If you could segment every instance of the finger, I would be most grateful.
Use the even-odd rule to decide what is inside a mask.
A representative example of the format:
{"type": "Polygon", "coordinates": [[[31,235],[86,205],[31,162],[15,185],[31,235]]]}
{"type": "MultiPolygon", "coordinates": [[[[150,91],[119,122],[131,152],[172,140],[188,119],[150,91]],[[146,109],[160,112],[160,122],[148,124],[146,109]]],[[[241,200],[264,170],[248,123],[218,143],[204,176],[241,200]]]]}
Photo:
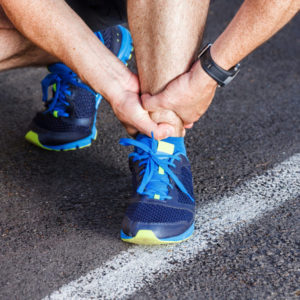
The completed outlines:
{"type": "Polygon", "coordinates": [[[130,125],[124,122],[120,121],[120,122],[123,126],[129,135],[133,137],[137,135],[138,132],[137,129],[130,125]]]}
{"type": "Polygon", "coordinates": [[[154,122],[150,117],[148,113],[144,112],[146,113],[142,115],[141,114],[139,120],[136,120],[135,126],[138,131],[150,137],[151,137],[152,133],[153,132],[155,139],[163,139],[165,138],[173,135],[174,129],[171,125],[167,124],[163,124],[159,125],[154,122]]]}
{"type": "Polygon", "coordinates": [[[191,129],[193,127],[194,123],[192,123],[184,125],[184,128],[189,129],[191,129]]]}
{"type": "Polygon", "coordinates": [[[130,126],[123,124],[127,132],[130,136],[134,137],[136,136],[138,132],[137,129],[131,126],[130,126]]]}
{"type": "Polygon", "coordinates": [[[156,140],[161,140],[165,139],[169,137],[175,136],[176,129],[172,126],[170,124],[164,123],[162,123],[157,125],[157,129],[155,133],[154,131],[154,136],[156,140]]]}
{"type": "Polygon", "coordinates": [[[180,118],[184,125],[189,125],[194,121],[197,119],[193,118],[180,110],[179,107],[176,107],[175,102],[170,99],[166,97],[164,92],[163,92],[159,94],[154,96],[150,96],[149,94],[145,94],[141,96],[143,106],[146,111],[153,113],[158,113],[156,114],[162,113],[166,116],[167,116],[166,111],[172,112],[170,111],[172,111],[177,114],[178,117],[180,118]]]}
{"type": "Polygon", "coordinates": [[[141,95],[142,101],[145,100],[146,100],[152,97],[152,95],[148,93],[143,94],[141,95]]]}
{"type": "Polygon", "coordinates": [[[153,112],[160,110],[163,108],[163,101],[164,97],[162,93],[159,94],[154,96],[148,95],[150,94],[145,94],[141,96],[142,103],[143,107],[146,111],[153,112]]]}

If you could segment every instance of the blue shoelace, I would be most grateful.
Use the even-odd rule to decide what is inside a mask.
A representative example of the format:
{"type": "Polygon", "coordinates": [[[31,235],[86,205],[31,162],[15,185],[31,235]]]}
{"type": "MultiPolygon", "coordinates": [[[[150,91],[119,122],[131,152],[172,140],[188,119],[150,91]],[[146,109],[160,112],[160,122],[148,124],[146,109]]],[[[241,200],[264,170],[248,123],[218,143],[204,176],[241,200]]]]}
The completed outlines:
{"type": "Polygon", "coordinates": [[[44,78],[41,83],[42,84],[43,100],[46,103],[47,109],[44,113],[52,112],[51,113],[56,112],[56,117],[60,116],[63,117],[69,117],[69,115],[66,111],[67,107],[71,104],[66,100],[66,95],[70,96],[71,92],[69,89],[71,84],[78,87],[85,89],[95,95],[94,91],[84,84],[78,81],[78,78],[76,74],[70,70],[63,70],[54,64],[51,68],[51,73],[44,78]],[[54,96],[50,99],[48,99],[48,88],[54,84],[55,88],[53,88],[54,96]]]}
{"type": "Polygon", "coordinates": [[[152,135],[151,148],[147,145],[141,142],[132,139],[122,138],[119,143],[124,146],[134,146],[139,149],[142,150],[140,154],[136,152],[131,153],[128,157],[133,157],[133,161],[140,161],[139,166],[146,165],[140,173],[140,175],[144,175],[140,185],[137,190],[137,193],[148,196],[150,198],[154,199],[154,194],[159,194],[161,200],[169,199],[171,198],[168,194],[168,187],[172,187],[169,180],[168,176],[173,179],[173,180],[181,191],[187,195],[192,201],[194,201],[193,197],[190,195],[184,186],[175,174],[170,170],[169,166],[175,167],[174,160],[180,160],[179,155],[183,153],[176,153],[175,155],[171,155],[163,153],[156,153],[158,143],[152,135]],[[161,167],[164,171],[164,175],[158,174],[158,168],[161,167]]]}

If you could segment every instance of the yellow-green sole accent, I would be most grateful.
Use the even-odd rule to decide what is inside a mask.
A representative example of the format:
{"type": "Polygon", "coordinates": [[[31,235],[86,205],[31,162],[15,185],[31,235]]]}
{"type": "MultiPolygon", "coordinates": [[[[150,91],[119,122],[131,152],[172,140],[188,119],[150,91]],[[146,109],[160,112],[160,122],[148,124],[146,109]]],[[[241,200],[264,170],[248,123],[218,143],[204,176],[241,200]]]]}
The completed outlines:
{"type": "Polygon", "coordinates": [[[185,239],[178,241],[166,241],[158,239],[154,233],[150,230],[139,230],[135,237],[129,238],[131,239],[122,238],[121,237],[122,241],[135,244],[142,245],[156,245],[171,244],[180,243],[185,241],[189,239],[191,237],[188,237],[185,239]]]}
{"type": "MultiPolygon", "coordinates": [[[[92,144],[90,143],[86,144],[86,145],[70,148],[64,149],[62,146],[61,149],[56,149],[44,146],[45,145],[42,145],[39,139],[39,137],[37,133],[31,130],[25,135],[25,139],[29,142],[45,150],[52,151],[60,152],[61,151],[73,151],[78,149],[82,149],[90,146],[92,144]]],[[[96,140],[97,136],[97,129],[94,138],[91,139],[96,140]]]]}
{"type": "Polygon", "coordinates": [[[133,56],[134,47],[132,47],[131,50],[129,57],[126,63],[125,64],[127,67],[128,65],[131,60],[133,56]]]}
{"type": "MultiPolygon", "coordinates": [[[[30,131],[25,135],[25,139],[29,142],[43,149],[48,150],[54,150],[49,148],[48,148],[41,144],[39,140],[38,134],[32,131],[30,131]]],[[[58,151],[57,149],[56,151],[58,151]]]]}

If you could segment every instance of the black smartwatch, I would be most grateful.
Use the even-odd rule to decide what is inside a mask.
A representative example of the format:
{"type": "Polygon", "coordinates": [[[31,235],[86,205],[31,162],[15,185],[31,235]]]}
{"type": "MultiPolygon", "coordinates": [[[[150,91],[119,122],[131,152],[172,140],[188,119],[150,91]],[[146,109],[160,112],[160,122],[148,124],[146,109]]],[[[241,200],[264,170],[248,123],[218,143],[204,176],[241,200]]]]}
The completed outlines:
{"type": "Polygon", "coordinates": [[[199,55],[198,58],[202,66],[206,73],[216,81],[220,87],[222,87],[226,85],[232,81],[238,73],[240,69],[240,64],[238,64],[230,69],[229,71],[225,70],[216,64],[213,60],[211,56],[210,49],[212,45],[213,44],[207,44],[203,49],[199,55]]]}

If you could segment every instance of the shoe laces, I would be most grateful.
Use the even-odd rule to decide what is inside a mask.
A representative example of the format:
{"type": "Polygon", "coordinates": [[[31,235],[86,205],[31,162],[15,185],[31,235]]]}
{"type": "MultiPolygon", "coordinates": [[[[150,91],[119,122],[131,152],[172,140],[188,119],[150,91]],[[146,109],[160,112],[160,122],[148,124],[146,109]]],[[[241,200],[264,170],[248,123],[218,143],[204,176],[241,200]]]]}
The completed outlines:
{"type": "Polygon", "coordinates": [[[173,155],[162,153],[156,153],[158,142],[154,138],[152,133],[151,147],[139,141],[131,139],[123,138],[120,140],[120,144],[124,146],[135,146],[140,152],[135,151],[128,156],[133,158],[133,162],[140,161],[139,166],[146,165],[139,173],[144,176],[137,190],[137,194],[145,195],[152,199],[162,200],[171,199],[168,195],[169,190],[168,187],[173,188],[170,182],[169,177],[173,180],[179,189],[193,201],[194,201],[193,197],[188,192],[182,183],[169,167],[177,167],[174,163],[175,160],[180,161],[180,157],[183,153],[179,152],[173,155]],[[164,172],[159,172],[159,168],[162,168],[164,172]]]}
{"type": "Polygon", "coordinates": [[[60,64],[56,64],[51,66],[51,73],[46,76],[41,82],[43,95],[43,99],[42,99],[45,103],[47,108],[43,113],[52,113],[56,117],[69,117],[69,113],[65,112],[70,105],[66,97],[71,96],[70,85],[76,86],[84,89],[94,94],[94,91],[87,86],[81,82],[76,74],[66,67],[63,68],[58,65],[60,64]],[[53,97],[48,100],[48,90],[50,86],[53,86],[53,97]]]}

